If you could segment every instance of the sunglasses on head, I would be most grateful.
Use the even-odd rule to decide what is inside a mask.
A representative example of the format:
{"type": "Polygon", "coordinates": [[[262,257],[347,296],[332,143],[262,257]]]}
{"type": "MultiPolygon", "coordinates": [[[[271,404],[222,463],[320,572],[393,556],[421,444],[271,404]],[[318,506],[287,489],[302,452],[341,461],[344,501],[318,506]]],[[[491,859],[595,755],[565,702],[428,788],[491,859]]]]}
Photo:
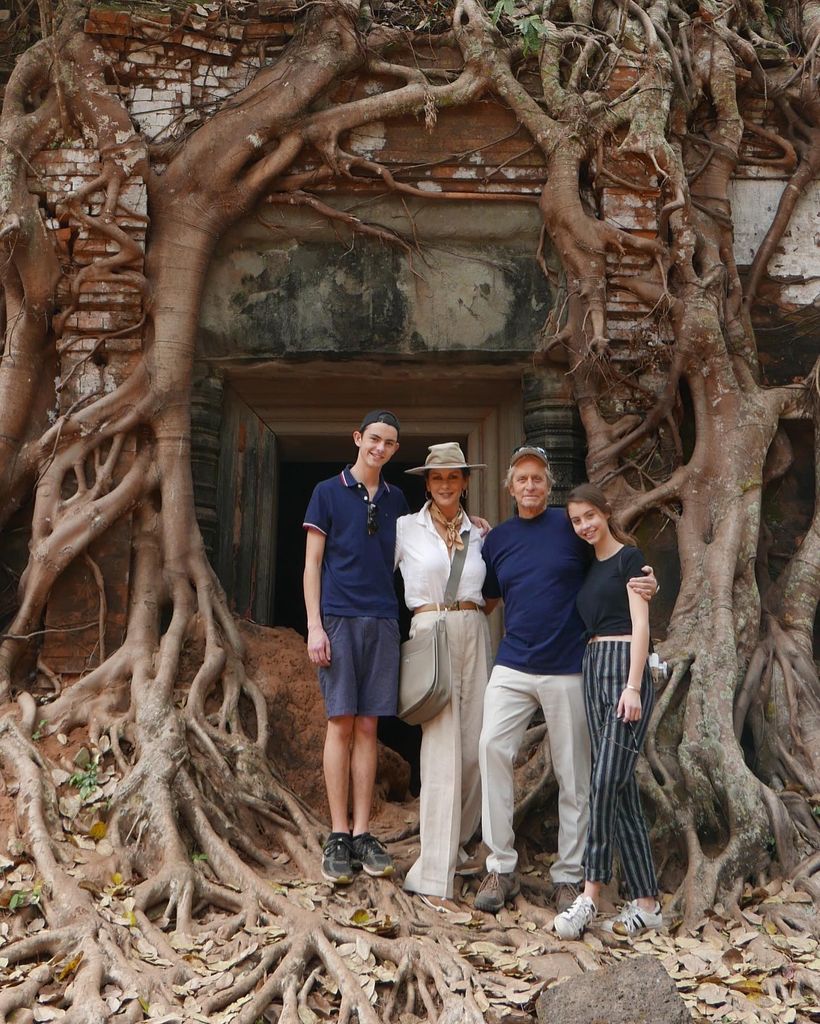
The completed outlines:
{"type": "Polygon", "coordinates": [[[546,458],[548,457],[548,454],[544,448],[540,446],[532,444],[522,444],[513,449],[512,456],[525,449],[538,452],[546,458]]]}

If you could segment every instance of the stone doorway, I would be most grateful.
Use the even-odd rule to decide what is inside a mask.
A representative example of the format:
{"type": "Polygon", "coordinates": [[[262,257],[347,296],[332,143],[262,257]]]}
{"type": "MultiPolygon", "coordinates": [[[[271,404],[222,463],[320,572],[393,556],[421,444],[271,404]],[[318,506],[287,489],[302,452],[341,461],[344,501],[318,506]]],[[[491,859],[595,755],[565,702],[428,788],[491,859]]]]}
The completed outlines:
{"type": "Polygon", "coordinates": [[[194,436],[211,437],[210,451],[194,463],[199,493],[203,496],[200,520],[213,551],[214,565],[236,612],[263,624],[303,628],[301,577],[304,542],[300,518],[314,483],[356,458],[351,434],[369,408],[390,408],[402,421],[401,448],[388,468],[388,478],[400,484],[413,508],[419,508],[424,496],[415,478],[404,476],[403,469],[423,462],[429,444],[443,440],[459,440],[470,462],[487,462],[487,469],[476,475],[470,494],[470,510],[496,523],[509,514],[511,506],[501,487],[509,451],[524,438],[521,365],[479,365],[454,361],[394,364],[361,360],[347,362],[313,361],[301,363],[278,361],[251,366],[222,366],[196,389],[208,399],[195,407],[195,416],[214,422],[215,403],[221,406],[217,428],[209,431],[198,425],[194,436]]]}

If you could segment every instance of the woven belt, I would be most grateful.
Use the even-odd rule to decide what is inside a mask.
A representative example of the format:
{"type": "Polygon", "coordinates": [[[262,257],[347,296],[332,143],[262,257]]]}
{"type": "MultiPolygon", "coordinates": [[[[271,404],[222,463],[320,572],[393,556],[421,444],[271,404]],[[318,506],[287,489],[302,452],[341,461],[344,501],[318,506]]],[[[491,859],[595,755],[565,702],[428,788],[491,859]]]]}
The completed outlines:
{"type": "Polygon", "coordinates": [[[432,611],[450,611],[479,610],[480,606],[476,603],[471,601],[457,601],[447,605],[436,603],[426,604],[413,609],[413,614],[432,611]]]}

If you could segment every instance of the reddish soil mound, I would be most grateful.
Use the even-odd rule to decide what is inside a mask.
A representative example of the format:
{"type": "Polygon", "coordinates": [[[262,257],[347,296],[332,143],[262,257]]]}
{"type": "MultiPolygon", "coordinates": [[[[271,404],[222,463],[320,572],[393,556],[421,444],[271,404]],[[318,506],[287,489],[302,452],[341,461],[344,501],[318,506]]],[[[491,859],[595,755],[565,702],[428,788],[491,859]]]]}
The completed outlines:
{"type": "MultiPolygon", "coordinates": [[[[322,754],[326,725],[326,716],[315,670],[308,659],[304,640],[295,630],[263,627],[242,620],[240,629],[247,646],[247,671],[266,696],[269,709],[271,739],[267,751],[272,762],[279,767],[284,782],[303,799],[323,818],[328,818],[322,770],[322,754]]],[[[407,797],[410,770],[405,761],[391,750],[380,745],[375,815],[379,814],[386,799],[402,801],[407,797]]]]}

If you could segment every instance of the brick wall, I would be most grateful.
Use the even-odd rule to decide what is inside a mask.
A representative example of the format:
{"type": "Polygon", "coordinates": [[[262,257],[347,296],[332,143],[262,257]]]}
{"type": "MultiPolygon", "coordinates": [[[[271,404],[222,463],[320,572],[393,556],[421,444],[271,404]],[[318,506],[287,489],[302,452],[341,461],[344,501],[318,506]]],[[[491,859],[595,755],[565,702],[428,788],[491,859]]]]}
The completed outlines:
{"type": "Polygon", "coordinates": [[[127,106],[136,125],[148,141],[163,141],[183,135],[217,108],[220,103],[246,86],[264,61],[269,62],[283,49],[295,30],[294,24],[274,14],[283,4],[261,3],[256,5],[263,17],[248,23],[224,22],[217,18],[190,17],[181,24],[169,13],[151,12],[150,17],[100,8],[93,8],[84,28],[96,38],[114,63],[117,91],[127,106]]]}
{"type": "MultiPolygon", "coordinates": [[[[89,280],[81,284],[78,295],[71,293],[80,273],[96,259],[118,253],[121,245],[94,227],[93,219],[101,212],[104,199],[103,185],[80,204],[70,198],[100,177],[101,166],[97,152],[75,142],[41,152],[31,162],[28,187],[39,196],[45,222],[55,244],[64,274],[58,289],[55,320],[64,324],[59,349],[56,415],[98,395],[112,392],[131,372],[142,348],[143,299],[139,286],[126,280],[89,280]]],[[[46,610],[46,632],[41,657],[53,671],[76,674],[98,663],[101,651],[99,630],[100,594],[96,579],[95,565],[105,581],[106,626],[101,647],[109,652],[121,643],[126,623],[131,531],[130,515],[125,517],[89,548],[88,559],[78,559],[57,582],[46,610]]],[[[141,178],[135,176],[124,182],[114,222],[142,252],[148,223],[146,187],[141,178]]],[[[133,456],[133,443],[121,456],[118,479],[127,470],[133,456]]],[[[143,271],[141,259],[129,263],[129,269],[143,271]]]]}

